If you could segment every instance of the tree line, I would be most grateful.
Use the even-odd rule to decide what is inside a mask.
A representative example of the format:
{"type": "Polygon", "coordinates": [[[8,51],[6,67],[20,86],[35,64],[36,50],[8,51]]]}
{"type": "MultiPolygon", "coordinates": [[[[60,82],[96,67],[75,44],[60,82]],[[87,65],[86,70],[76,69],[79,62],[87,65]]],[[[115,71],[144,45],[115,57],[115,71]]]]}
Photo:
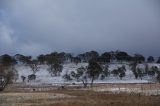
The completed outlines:
{"type": "MultiPolygon", "coordinates": [[[[38,64],[51,64],[56,63],[61,64],[67,62],[72,62],[78,64],[76,63],[85,62],[89,62],[89,61],[94,59],[95,60],[99,63],[101,64],[105,64],[114,61],[114,60],[119,62],[126,61],[130,62],[134,61],[141,62],[154,62],[155,60],[153,56],[148,56],[150,57],[146,58],[142,55],[140,54],[136,54],[132,56],[127,53],[128,52],[121,51],[117,51],[105,52],[101,54],[100,54],[96,51],[90,51],[88,52],[82,53],[75,56],[71,53],[59,52],[61,53],[55,52],[53,52],[49,54],[42,54],[36,57],[36,59],[32,59],[32,56],[27,56],[20,54],[16,54],[15,56],[11,56],[7,54],[0,56],[0,63],[4,62],[3,61],[3,58],[8,58],[8,62],[9,60],[13,62],[14,60],[14,63],[18,63],[19,62],[23,64],[31,64],[36,62],[38,64]]],[[[157,61],[157,63],[160,63],[160,56],[157,61]]]]}
{"type": "MultiPolygon", "coordinates": [[[[101,79],[103,79],[111,74],[118,76],[121,80],[125,75],[125,70],[126,72],[125,66],[119,67],[111,72],[108,71],[108,63],[111,63],[115,61],[119,62],[123,62],[123,61],[132,63],[130,65],[134,75],[135,75],[135,78],[142,78],[146,73],[142,72],[142,70],[140,69],[136,69],[137,64],[147,62],[151,63],[156,61],[155,60],[153,56],[150,56],[146,59],[143,55],[139,54],[135,54],[134,56],[129,55],[127,52],[121,51],[117,51],[105,52],[101,54],[100,54],[96,51],[91,51],[83,53],[82,53],[75,56],[71,53],[59,52],[61,53],[55,52],[53,52],[49,54],[42,54],[36,57],[35,59],[31,56],[27,56],[20,54],[16,54],[15,56],[11,56],[7,54],[0,56],[0,76],[4,76],[7,79],[5,84],[13,82],[12,81],[17,79],[17,72],[15,68],[14,69],[14,65],[19,64],[24,64],[29,66],[33,72],[33,76],[39,69],[39,65],[43,65],[44,64],[48,65],[48,70],[52,77],[53,76],[59,76],[62,71],[63,67],[63,64],[68,63],[75,63],[76,65],[79,63],[84,62],[88,63],[88,67],[82,67],[78,68],[76,72],[71,72],[70,74],[66,74],[62,77],[67,80],[71,80],[74,79],[78,81],[82,81],[82,82],[86,88],[87,84],[87,78],[91,78],[91,87],[92,85],[94,80],[101,76],[101,79]]],[[[153,71],[146,71],[149,76],[150,75],[154,75],[157,74],[157,78],[160,82],[160,74],[156,66],[152,69],[153,71]]],[[[157,63],[160,63],[160,58],[158,58],[157,63]]],[[[147,70],[147,66],[146,65],[146,70],[147,70]]]]}

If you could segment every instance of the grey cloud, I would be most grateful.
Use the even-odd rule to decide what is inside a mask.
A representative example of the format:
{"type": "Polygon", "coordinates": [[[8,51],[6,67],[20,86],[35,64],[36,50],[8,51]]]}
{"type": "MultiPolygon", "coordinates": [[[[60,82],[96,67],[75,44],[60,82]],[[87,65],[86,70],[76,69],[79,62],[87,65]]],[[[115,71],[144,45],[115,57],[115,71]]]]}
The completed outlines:
{"type": "MultiPolygon", "coordinates": [[[[7,52],[14,53],[20,53],[37,55],[37,54],[50,52],[53,51],[63,51],[77,53],[89,50],[96,50],[100,52],[114,50],[124,50],[130,53],[142,53],[146,55],[150,55],[159,56],[160,52],[159,51],[160,47],[158,46],[160,38],[160,2],[157,0],[99,0],[34,0],[0,0],[0,8],[6,15],[4,16],[0,11],[0,21],[15,33],[8,31],[10,40],[13,40],[10,46],[4,43],[0,43],[1,51],[5,48],[7,52]],[[7,22],[4,21],[4,19],[7,19],[7,22]]],[[[3,33],[1,33],[1,38],[5,38],[3,33]]]]}

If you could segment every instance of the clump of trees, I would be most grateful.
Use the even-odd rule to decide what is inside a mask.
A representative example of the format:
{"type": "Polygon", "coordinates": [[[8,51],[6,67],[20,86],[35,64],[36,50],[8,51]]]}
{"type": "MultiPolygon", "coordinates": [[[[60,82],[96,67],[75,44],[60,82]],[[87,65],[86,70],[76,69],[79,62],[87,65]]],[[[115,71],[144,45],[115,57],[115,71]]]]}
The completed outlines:
{"type": "Polygon", "coordinates": [[[53,64],[51,64],[48,69],[48,70],[52,77],[53,76],[60,76],[61,71],[62,73],[63,66],[61,64],[55,63],[53,64]]]}
{"type": "Polygon", "coordinates": [[[132,58],[132,61],[136,63],[141,63],[145,62],[145,57],[143,55],[139,54],[135,54],[132,58]]]}
{"type": "Polygon", "coordinates": [[[92,88],[94,80],[98,79],[100,75],[103,71],[103,69],[96,61],[92,60],[90,60],[88,66],[86,67],[81,67],[76,70],[77,71],[73,71],[69,74],[67,73],[62,77],[68,81],[73,80],[73,79],[77,80],[77,82],[81,81],[83,83],[84,87],[87,87],[88,83],[88,79],[92,80],[91,81],[90,85],[91,85],[92,88]]]}
{"type": "Polygon", "coordinates": [[[78,55],[76,56],[78,57],[82,60],[80,61],[87,62],[88,62],[92,59],[98,58],[99,57],[99,53],[96,51],[88,51],[90,52],[86,52],[78,55]]]}
{"type": "Polygon", "coordinates": [[[30,64],[32,57],[33,56],[26,56],[19,54],[17,54],[14,56],[15,60],[16,60],[21,63],[24,64],[30,64]]]}
{"type": "Polygon", "coordinates": [[[129,55],[128,54],[128,53],[121,51],[116,51],[115,56],[118,61],[131,61],[132,59],[133,58],[129,55]]]}
{"type": "Polygon", "coordinates": [[[111,72],[113,75],[119,77],[122,81],[122,78],[126,76],[126,72],[125,74],[126,70],[125,66],[121,66],[123,67],[118,67],[118,69],[115,69],[111,72]]]}
{"type": "MultiPolygon", "coordinates": [[[[38,56],[37,55],[37,59],[32,59],[32,56],[26,56],[19,54],[17,54],[13,57],[6,54],[7,55],[2,55],[0,58],[0,74],[4,74],[6,77],[8,82],[15,80],[18,75],[14,67],[15,64],[19,63],[24,64],[29,66],[33,72],[33,74],[36,74],[39,70],[40,69],[40,65],[44,65],[42,64],[48,65],[48,71],[51,75],[52,77],[56,76],[60,76],[61,73],[63,69],[63,64],[66,63],[71,62],[76,64],[76,65],[82,62],[84,62],[88,63],[88,67],[81,67],[76,70],[77,71],[73,71],[70,73],[66,73],[63,77],[66,81],[72,80],[76,80],[77,82],[81,81],[86,87],[88,84],[88,80],[91,80],[91,86],[93,86],[94,79],[95,80],[99,78],[102,80],[109,76],[111,74],[112,74],[120,79],[123,79],[126,75],[126,70],[125,66],[119,67],[117,69],[113,70],[110,72],[109,68],[109,64],[111,63],[118,62],[122,63],[123,61],[129,63],[132,71],[136,79],[138,78],[142,79],[145,75],[151,76],[155,78],[156,77],[158,81],[160,79],[159,68],[157,67],[151,67],[151,68],[146,64],[152,63],[156,60],[153,56],[149,56],[146,60],[144,56],[140,54],[136,54],[132,56],[127,53],[128,52],[122,51],[117,51],[105,52],[101,54],[100,54],[96,51],[89,51],[87,52],[76,55],[70,54],[72,53],[58,52],[53,52],[49,54],[42,54],[38,56]],[[145,69],[137,68],[137,65],[141,63],[146,65],[145,69]]],[[[160,57],[157,61],[157,63],[160,63],[160,57]]]]}
{"type": "Polygon", "coordinates": [[[49,66],[48,70],[52,77],[53,76],[60,76],[60,72],[61,73],[63,69],[63,65],[62,65],[64,61],[65,57],[64,58],[65,54],[66,53],[61,53],[53,52],[55,53],[51,53],[51,54],[46,56],[47,59],[46,60],[48,66],[49,66]]]}
{"type": "MultiPolygon", "coordinates": [[[[7,54],[0,56],[0,76],[2,77],[3,75],[3,86],[0,85],[0,89],[3,90],[7,84],[9,84],[17,80],[18,78],[18,73],[16,69],[14,67],[15,64],[17,64],[16,60],[14,58],[7,54]]],[[[1,80],[2,82],[2,79],[1,80]]]]}
{"type": "Polygon", "coordinates": [[[71,60],[71,62],[75,63],[76,65],[81,62],[81,59],[78,57],[72,57],[71,60]]]}

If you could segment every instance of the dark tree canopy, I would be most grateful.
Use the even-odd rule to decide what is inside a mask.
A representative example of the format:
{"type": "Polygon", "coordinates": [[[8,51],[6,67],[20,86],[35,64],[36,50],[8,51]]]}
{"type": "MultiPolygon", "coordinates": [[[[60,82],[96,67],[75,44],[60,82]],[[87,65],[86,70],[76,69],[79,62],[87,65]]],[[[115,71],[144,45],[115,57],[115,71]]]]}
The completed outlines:
{"type": "Polygon", "coordinates": [[[89,61],[88,70],[87,68],[87,73],[91,79],[91,87],[93,84],[93,80],[97,79],[102,72],[104,70],[102,68],[97,62],[93,61],[89,61]]]}
{"type": "Polygon", "coordinates": [[[5,55],[0,56],[0,63],[4,65],[12,65],[17,63],[17,62],[14,58],[7,54],[3,54],[5,55]]]}
{"type": "Polygon", "coordinates": [[[84,61],[88,62],[92,59],[98,58],[99,57],[99,53],[96,51],[88,51],[90,52],[86,52],[82,54],[78,55],[79,57],[84,59],[84,61]]]}
{"type": "Polygon", "coordinates": [[[140,63],[145,61],[145,57],[143,55],[139,54],[135,54],[133,58],[133,61],[140,63]]]}
{"type": "Polygon", "coordinates": [[[107,63],[109,63],[111,61],[112,57],[113,56],[109,53],[111,52],[106,52],[102,54],[101,57],[105,59],[103,60],[107,63]]]}
{"type": "Polygon", "coordinates": [[[72,57],[72,62],[76,63],[77,64],[81,62],[81,59],[78,57],[72,57]]]}
{"type": "Polygon", "coordinates": [[[129,61],[133,58],[129,55],[128,54],[128,53],[121,51],[116,51],[115,55],[117,56],[115,56],[117,60],[122,61],[129,61]]]}
{"type": "Polygon", "coordinates": [[[45,60],[45,56],[42,54],[38,56],[37,59],[38,60],[40,64],[44,64],[45,60]]]}
{"type": "Polygon", "coordinates": [[[157,61],[157,63],[160,63],[160,56],[157,61]]]}
{"type": "Polygon", "coordinates": [[[14,57],[20,62],[24,64],[30,64],[32,57],[30,56],[25,56],[20,54],[16,54],[14,57]]]}
{"type": "Polygon", "coordinates": [[[149,56],[147,59],[148,62],[154,62],[154,57],[153,56],[149,56]]]}

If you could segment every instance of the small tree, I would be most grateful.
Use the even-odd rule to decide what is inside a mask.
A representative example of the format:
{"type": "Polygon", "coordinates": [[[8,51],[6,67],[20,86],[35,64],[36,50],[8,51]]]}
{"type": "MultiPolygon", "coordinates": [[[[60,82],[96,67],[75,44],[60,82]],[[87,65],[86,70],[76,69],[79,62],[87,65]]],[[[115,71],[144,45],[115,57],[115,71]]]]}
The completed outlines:
{"type": "Polygon", "coordinates": [[[138,78],[138,74],[136,69],[137,63],[137,61],[133,62],[131,65],[130,63],[131,69],[135,77],[136,80],[138,78]]]}
{"type": "Polygon", "coordinates": [[[135,54],[133,58],[132,58],[134,62],[139,63],[141,63],[145,61],[145,57],[143,55],[139,54],[135,54]]]}
{"type": "Polygon", "coordinates": [[[77,69],[78,78],[79,78],[85,73],[87,69],[85,67],[81,67],[77,69]]]}
{"type": "Polygon", "coordinates": [[[148,72],[148,75],[151,76],[155,76],[155,71],[152,70],[148,72]]]}
{"type": "Polygon", "coordinates": [[[100,79],[103,80],[104,78],[109,76],[110,74],[109,69],[107,68],[109,68],[108,64],[106,65],[105,66],[102,72],[100,79]]]}
{"type": "Polygon", "coordinates": [[[6,67],[8,67],[12,65],[15,65],[17,62],[13,57],[7,54],[0,56],[0,64],[6,67]]]}
{"type": "Polygon", "coordinates": [[[67,74],[67,73],[63,75],[63,77],[66,81],[70,81],[73,80],[70,75],[71,74],[67,74]]]}
{"type": "Polygon", "coordinates": [[[22,75],[21,78],[24,84],[26,77],[22,75]]]}
{"type": "Polygon", "coordinates": [[[93,85],[93,81],[98,78],[100,74],[101,74],[103,70],[100,65],[96,62],[94,61],[90,61],[88,66],[87,73],[88,75],[91,79],[91,88],[93,85]]]}
{"type": "Polygon", "coordinates": [[[156,71],[157,75],[156,78],[159,83],[160,83],[160,72],[157,67],[156,71]]]}
{"type": "Polygon", "coordinates": [[[142,80],[142,78],[144,75],[143,70],[139,68],[137,70],[138,77],[142,80]]]}
{"type": "Polygon", "coordinates": [[[131,56],[128,55],[127,52],[120,51],[116,51],[115,55],[117,60],[120,61],[127,61],[131,60],[131,56]]]}
{"type": "Polygon", "coordinates": [[[115,76],[118,76],[119,74],[119,70],[118,69],[114,69],[111,73],[115,76]]]}
{"type": "Polygon", "coordinates": [[[88,77],[87,74],[87,67],[81,67],[77,69],[77,76],[78,80],[82,81],[84,87],[87,87],[88,83],[87,78],[88,77]]]}
{"type": "Polygon", "coordinates": [[[149,56],[147,60],[147,61],[151,63],[154,62],[154,57],[153,56],[149,56]]]}
{"type": "Polygon", "coordinates": [[[72,57],[72,63],[73,61],[76,65],[81,62],[81,59],[78,57],[72,57]]]}
{"type": "Polygon", "coordinates": [[[110,62],[112,57],[111,53],[107,52],[104,53],[100,56],[106,60],[103,62],[108,63],[110,62]]]}
{"type": "Polygon", "coordinates": [[[7,55],[2,55],[0,58],[1,59],[0,64],[0,79],[1,81],[0,82],[2,82],[0,85],[0,90],[3,90],[6,86],[7,84],[12,83],[16,81],[18,77],[18,73],[14,66],[16,63],[16,62],[11,56],[7,55]],[[1,87],[2,85],[2,89],[1,87]]]}
{"type": "Polygon", "coordinates": [[[126,69],[125,66],[122,66],[122,67],[118,69],[119,73],[119,76],[122,81],[122,78],[126,76],[125,71],[126,73],[126,69]]]}
{"type": "Polygon", "coordinates": [[[77,73],[76,74],[73,70],[71,73],[71,75],[72,77],[76,79],[77,79],[78,82],[78,78],[77,73]]]}
{"type": "Polygon", "coordinates": [[[151,76],[155,76],[156,72],[158,71],[158,67],[156,66],[152,66],[150,71],[148,71],[148,75],[151,76]]]}
{"type": "Polygon", "coordinates": [[[125,72],[123,72],[119,74],[120,79],[122,80],[122,78],[126,76],[125,72]]]}
{"type": "Polygon", "coordinates": [[[18,78],[18,73],[16,69],[15,70],[14,66],[9,67],[7,70],[4,71],[8,71],[6,75],[7,77],[7,81],[8,79],[7,83],[11,83],[16,82],[16,81],[18,78]]]}
{"type": "Polygon", "coordinates": [[[100,54],[96,51],[91,51],[87,52],[83,54],[86,62],[88,62],[92,59],[97,58],[99,55],[100,54]]]}
{"type": "Polygon", "coordinates": [[[118,69],[114,69],[112,72],[112,74],[116,75],[114,76],[119,76],[120,80],[121,79],[124,77],[125,77],[126,74],[125,73],[126,71],[125,66],[121,66],[123,67],[118,67],[118,69]]]}
{"type": "Polygon", "coordinates": [[[56,64],[52,64],[50,65],[48,70],[52,77],[53,76],[60,76],[61,71],[62,73],[63,67],[61,64],[55,63],[56,64]]]}
{"type": "Polygon", "coordinates": [[[84,88],[86,88],[88,84],[87,77],[85,74],[84,76],[82,76],[81,80],[83,84],[84,88]]]}
{"type": "Polygon", "coordinates": [[[157,61],[157,63],[160,63],[160,56],[157,61]]]}
{"type": "Polygon", "coordinates": [[[40,64],[44,64],[45,62],[45,56],[42,54],[38,56],[37,59],[40,64]]]}
{"type": "Polygon", "coordinates": [[[26,56],[19,54],[17,54],[13,57],[17,58],[15,59],[24,64],[30,64],[32,57],[30,56],[26,56]]]}
{"type": "Polygon", "coordinates": [[[33,60],[29,65],[29,66],[31,69],[33,73],[34,74],[39,71],[40,67],[38,66],[37,61],[35,61],[33,60]]]}
{"type": "Polygon", "coordinates": [[[157,77],[157,80],[160,84],[160,73],[158,73],[156,79],[157,77]]]}
{"type": "Polygon", "coordinates": [[[71,74],[71,76],[77,80],[78,83],[79,80],[81,76],[82,78],[82,75],[86,72],[86,68],[85,67],[81,67],[77,69],[77,72],[72,71],[71,74]]]}

